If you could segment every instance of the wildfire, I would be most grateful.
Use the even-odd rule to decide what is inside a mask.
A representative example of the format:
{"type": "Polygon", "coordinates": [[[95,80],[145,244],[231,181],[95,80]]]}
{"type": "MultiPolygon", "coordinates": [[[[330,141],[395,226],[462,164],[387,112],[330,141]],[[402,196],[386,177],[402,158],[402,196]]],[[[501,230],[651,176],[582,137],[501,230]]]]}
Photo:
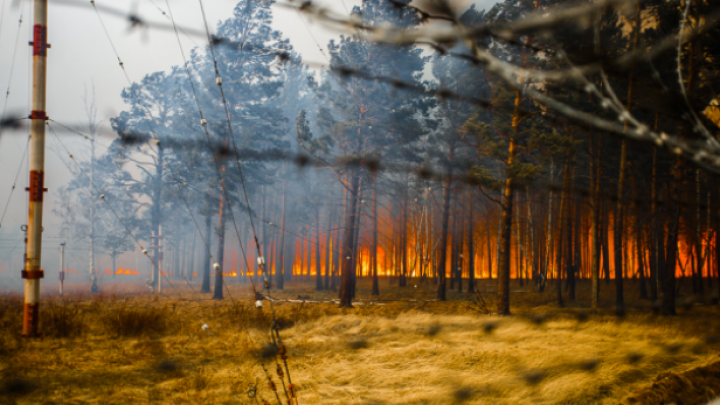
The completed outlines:
{"type": "MultiPolygon", "coordinates": [[[[126,269],[121,267],[113,273],[116,275],[139,275],[139,272],[136,270],[132,270],[128,268],[126,269]]],[[[106,269],[105,274],[113,274],[112,270],[107,270],[106,269]]]]}
{"type": "MultiPolygon", "coordinates": [[[[231,271],[233,272],[224,272],[222,273],[223,277],[237,277],[238,275],[239,274],[235,271],[231,271]]],[[[215,274],[213,271],[210,275],[214,278],[215,274]]],[[[192,274],[196,277],[197,275],[196,273],[192,274]]]]}

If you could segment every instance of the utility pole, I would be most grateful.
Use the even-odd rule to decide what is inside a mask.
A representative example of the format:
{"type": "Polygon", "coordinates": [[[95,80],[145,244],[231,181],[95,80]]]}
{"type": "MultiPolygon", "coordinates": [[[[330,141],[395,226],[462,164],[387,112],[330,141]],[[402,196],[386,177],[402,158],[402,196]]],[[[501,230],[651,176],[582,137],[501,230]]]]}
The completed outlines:
{"type": "Polygon", "coordinates": [[[25,281],[23,329],[23,337],[38,337],[40,281],[43,276],[41,265],[43,194],[46,190],[44,186],[45,129],[46,113],[47,49],[51,47],[47,42],[47,20],[48,0],[34,0],[34,18],[33,41],[29,44],[33,45],[33,72],[32,111],[29,117],[31,121],[31,134],[29,164],[29,205],[25,268],[22,272],[22,277],[25,281]]]}
{"type": "Polygon", "coordinates": [[[59,284],[59,292],[62,297],[63,295],[63,285],[65,277],[64,266],[64,252],[65,242],[64,242],[60,244],[60,263],[59,284]]]}

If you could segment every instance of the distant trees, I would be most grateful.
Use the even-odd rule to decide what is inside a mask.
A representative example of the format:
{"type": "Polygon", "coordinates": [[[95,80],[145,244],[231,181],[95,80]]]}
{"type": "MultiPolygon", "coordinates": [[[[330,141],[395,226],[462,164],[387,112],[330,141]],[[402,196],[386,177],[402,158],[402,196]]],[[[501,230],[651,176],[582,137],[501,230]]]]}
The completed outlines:
{"type": "MultiPolygon", "coordinates": [[[[312,73],[280,32],[270,28],[272,2],[238,2],[232,18],[220,23],[212,48],[194,50],[188,68],[152,73],[122,92],[128,108],[111,122],[120,136],[111,154],[99,157],[104,167],[115,165],[112,181],[98,171],[98,185],[124,188],[128,216],[145,241],[161,224],[173,233],[177,250],[190,215],[204,217],[199,235],[204,235],[203,291],[210,292],[210,266],[218,263],[214,292],[221,299],[226,252],[240,243],[254,245],[253,220],[264,257],[268,287],[284,288],[294,269],[313,281],[317,290],[332,288],[340,276],[340,306],[351,307],[358,277],[372,277],[372,294],[378,294],[381,272],[401,288],[413,277],[437,284],[436,299],[448,300],[447,277],[452,294],[473,290],[476,277],[498,278],[498,313],[510,314],[510,281],[515,278],[542,293],[551,285],[558,306],[577,299],[578,279],[591,279],[590,303],[594,310],[601,308],[601,280],[614,280],[615,311],[622,314],[628,293],[662,303],[662,313],[673,314],[677,285],[688,279],[694,293],[706,292],[720,262],[715,236],[720,222],[715,211],[714,157],[718,154],[717,123],[710,119],[717,97],[712,85],[718,74],[712,67],[719,49],[710,36],[719,30],[705,25],[703,17],[713,9],[709,2],[644,1],[632,8],[597,7],[590,1],[575,2],[584,24],[550,19],[569,1],[504,1],[487,10],[441,8],[421,12],[405,1],[367,0],[352,10],[354,29],[328,45],[330,70],[312,73]],[[427,20],[442,19],[448,31],[427,30],[427,20]],[[234,232],[224,238],[232,219],[234,232]]],[[[257,276],[259,268],[251,262],[243,265],[257,276]]],[[[78,179],[68,191],[78,191],[85,186],[78,179]]]]}

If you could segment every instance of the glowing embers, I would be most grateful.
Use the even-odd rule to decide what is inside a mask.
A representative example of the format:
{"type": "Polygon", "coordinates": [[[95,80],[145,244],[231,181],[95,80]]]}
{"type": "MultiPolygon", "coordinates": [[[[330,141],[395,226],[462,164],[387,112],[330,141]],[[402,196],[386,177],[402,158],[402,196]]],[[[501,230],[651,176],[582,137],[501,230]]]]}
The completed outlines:
{"type": "MultiPolygon", "coordinates": [[[[238,277],[238,275],[237,271],[233,271],[231,272],[224,272],[222,273],[223,277],[238,277]]],[[[214,277],[216,273],[212,272],[210,274],[211,277],[214,277]]]]}
{"type": "MultiPolygon", "coordinates": [[[[114,272],[115,275],[139,275],[139,272],[136,270],[120,268],[114,272]]],[[[105,270],[104,274],[113,274],[112,270],[108,269],[109,270],[105,270]]]]}

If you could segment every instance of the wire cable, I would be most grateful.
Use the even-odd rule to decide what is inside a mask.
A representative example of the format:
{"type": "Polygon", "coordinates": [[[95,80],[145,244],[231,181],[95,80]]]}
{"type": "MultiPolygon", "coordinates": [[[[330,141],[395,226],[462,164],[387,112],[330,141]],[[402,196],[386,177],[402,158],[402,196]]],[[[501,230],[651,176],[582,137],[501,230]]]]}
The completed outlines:
{"type": "MultiPolygon", "coordinates": [[[[97,187],[94,183],[90,182],[90,177],[85,172],[81,165],[77,161],[72,153],[67,148],[61,140],[50,123],[46,121],[46,125],[51,131],[59,143],[66,152],[71,160],[75,163],[78,169],[89,182],[99,197],[107,206],[120,223],[125,229],[128,235],[140,248],[142,252],[151,262],[155,267],[157,264],[140,242],[134,235],[130,229],[121,218],[117,212],[107,200],[105,195],[97,187]]],[[[177,289],[165,274],[165,279],[176,294],[181,295],[177,289]]],[[[161,270],[159,274],[163,274],[161,270]]]]}
{"type": "MultiPolygon", "coordinates": [[[[15,60],[17,55],[17,51],[20,37],[20,31],[22,27],[23,19],[23,11],[21,10],[16,37],[11,64],[6,93],[5,101],[2,114],[0,118],[0,122],[5,122],[6,115],[8,103],[14,70],[15,60]]],[[[2,133],[2,126],[0,126],[0,136],[2,133]]]]}
{"type": "MultiPolygon", "coordinates": [[[[244,260],[246,264],[246,269],[250,267],[239,230],[230,203],[230,199],[225,186],[225,181],[215,152],[212,146],[212,143],[207,125],[199,99],[186,56],[179,37],[178,28],[175,22],[173,13],[168,0],[165,1],[168,8],[170,18],[173,25],[180,50],[184,61],[186,73],[193,93],[193,96],[197,106],[200,119],[213,159],[216,171],[221,184],[221,190],[227,202],[230,215],[234,225],[235,230],[244,260]]],[[[257,294],[257,291],[254,280],[250,278],[251,283],[254,293],[257,294]]],[[[258,248],[258,258],[262,258],[262,253],[258,248]]],[[[264,276],[266,273],[262,264],[260,265],[264,276]]],[[[213,43],[208,32],[208,39],[211,45],[213,43]]],[[[257,237],[255,233],[255,239],[257,243],[257,237]]],[[[259,265],[262,260],[258,260],[259,265]]],[[[217,63],[215,66],[217,72],[217,63]]]]}
{"type": "MultiPolygon", "coordinates": [[[[228,103],[223,90],[222,83],[222,77],[219,71],[214,45],[210,33],[205,10],[202,0],[199,0],[203,19],[208,39],[209,46],[213,60],[216,76],[216,80],[222,99],[228,125],[229,135],[232,141],[234,153],[244,195],[248,211],[252,209],[250,204],[241,165],[239,160],[239,156],[236,144],[229,111],[228,103]]],[[[259,259],[263,257],[258,238],[255,225],[251,215],[249,217],[259,259]]],[[[236,223],[235,225],[239,240],[240,238],[236,223]]],[[[265,270],[262,275],[266,275],[265,270]]],[[[266,279],[266,289],[268,284],[266,279]]],[[[229,198],[228,203],[229,206],[229,198]]]]}
{"type": "MultiPolygon", "coordinates": [[[[129,85],[130,90],[138,105],[142,106],[136,92],[135,91],[126,69],[108,32],[98,9],[97,8],[94,0],[90,1],[93,6],[104,30],[107,38],[119,62],[119,64],[129,85]]],[[[180,189],[180,184],[186,184],[179,181],[171,167],[165,166],[171,173],[178,187],[180,195],[181,195],[190,213],[196,228],[200,234],[206,247],[208,250],[210,258],[215,262],[214,258],[208,244],[203,236],[201,230],[185,196],[180,189]]],[[[153,126],[150,117],[153,116],[146,111],[145,110],[146,122],[150,130],[155,136],[158,148],[163,147],[153,126]]],[[[229,297],[234,303],[234,300],[228,288],[223,279],[223,283],[225,286],[229,297]]],[[[213,266],[217,274],[218,270],[214,264],[213,266]]]]}
{"type": "Polygon", "coordinates": [[[22,170],[23,164],[27,155],[27,152],[29,148],[30,136],[26,142],[26,146],[21,159],[12,187],[10,194],[8,197],[6,204],[1,217],[0,218],[0,228],[1,228],[14,192],[16,188],[17,183],[20,174],[22,170]]]}

